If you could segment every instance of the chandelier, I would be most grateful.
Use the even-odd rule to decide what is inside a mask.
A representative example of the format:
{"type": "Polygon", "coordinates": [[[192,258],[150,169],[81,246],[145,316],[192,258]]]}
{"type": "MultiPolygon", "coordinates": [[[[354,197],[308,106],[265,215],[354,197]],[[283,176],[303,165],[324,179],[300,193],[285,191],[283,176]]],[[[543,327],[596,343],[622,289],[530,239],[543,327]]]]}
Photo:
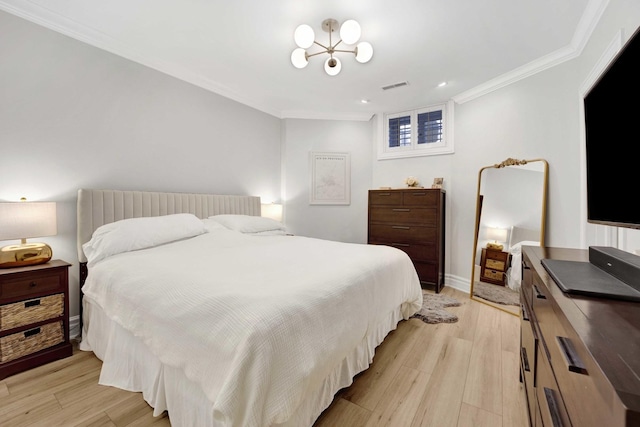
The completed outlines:
{"type": "Polygon", "coordinates": [[[334,56],[335,53],[353,53],[357,61],[361,63],[366,63],[373,57],[373,49],[371,44],[367,42],[360,42],[352,49],[338,49],[338,46],[342,44],[351,46],[357,43],[360,38],[361,30],[359,23],[354,20],[347,20],[340,27],[339,35],[340,39],[334,45],[332,34],[339,26],[338,20],[333,19],[325,19],[322,23],[322,29],[329,34],[329,44],[325,45],[315,41],[315,35],[313,30],[309,25],[303,24],[298,26],[294,33],[294,38],[295,42],[298,47],[291,53],[291,62],[297,68],[303,68],[307,66],[310,57],[327,53],[329,56],[324,63],[324,69],[328,75],[333,76],[339,74],[342,65],[340,59],[334,56]],[[305,50],[314,45],[314,44],[324,49],[314,53],[310,53],[305,50]]]}

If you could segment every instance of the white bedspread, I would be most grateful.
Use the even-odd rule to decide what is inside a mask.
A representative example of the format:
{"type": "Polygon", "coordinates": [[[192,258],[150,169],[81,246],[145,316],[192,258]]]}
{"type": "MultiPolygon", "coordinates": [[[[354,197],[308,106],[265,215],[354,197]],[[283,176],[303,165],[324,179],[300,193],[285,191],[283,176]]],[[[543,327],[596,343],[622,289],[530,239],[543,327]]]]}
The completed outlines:
{"type": "Polygon", "coordinates": [[[310,389],[315,390],[331,370],[364,340],[370,330],[400,306],[403,317],[407,319],[421,307],[422,295],[416,272],[408,256],[400,250],[384,246],[350,244],[293,236],[248,236],[228,230],[217,230],[193,238],[153,248],[116,255],[99,262],[90,270],[83,291],[99,305],[109,317],[136,336],[165,364],[183,370],[187,378],[199,384],[208,398],[214,403],[214,418],[221,426],[264,426],[286,422],[310,389]]]}

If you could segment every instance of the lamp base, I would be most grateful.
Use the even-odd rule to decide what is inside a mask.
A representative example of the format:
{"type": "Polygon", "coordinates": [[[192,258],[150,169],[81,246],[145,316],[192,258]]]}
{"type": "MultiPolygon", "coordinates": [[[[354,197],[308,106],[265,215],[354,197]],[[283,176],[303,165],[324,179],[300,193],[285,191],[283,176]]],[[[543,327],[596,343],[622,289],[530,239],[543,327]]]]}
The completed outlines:
{"type": "Polygon", "coordinates": [[[11,245],[0,248],[0,268],[12,268],[42,264],[48,262],[52,256],[52,250],[50,246],[44,243],[24,243],[26,244],[11,245]]]}
{"type": "Polygon", "coordinates": [[[493,243],[489,242],[488,244],[487,242],[486,248],[488,249],[501,250],[499,251],[503,250],[504,246],[501,244],[497,243],[493,243]]]}

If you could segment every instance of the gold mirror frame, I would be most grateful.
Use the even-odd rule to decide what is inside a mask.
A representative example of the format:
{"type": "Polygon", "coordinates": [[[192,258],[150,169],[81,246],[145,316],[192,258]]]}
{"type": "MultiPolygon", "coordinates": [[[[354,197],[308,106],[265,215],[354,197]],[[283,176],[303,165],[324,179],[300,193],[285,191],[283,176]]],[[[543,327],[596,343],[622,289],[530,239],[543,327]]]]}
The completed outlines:
{"type": "Polygon", "coordinates": [[[548,168],[548,162],[543,159],[520,160],[511,158],[507,158],[504,162],[481,168],[478,175],[475,228],[470,286],[470,298],[474,300],[493,307],[513,315],[519,316],[520,306],[505,306],[501,304],[490,301],[474,295],[474,284],[476,280],[476,262],[480,248],[478,246],[481,223],[481,213],[483,204],[482,183],[482,175],[485,170],[490,169],[499,169],[522,166],[537,162],[541,162],[543,167],[543,182],[540,218],[540,234],[539,241],[541,246],[545,245],[546,214],[547,206],[548,168]],[[512,310],[507,307],[514,307],[512,310]]]}

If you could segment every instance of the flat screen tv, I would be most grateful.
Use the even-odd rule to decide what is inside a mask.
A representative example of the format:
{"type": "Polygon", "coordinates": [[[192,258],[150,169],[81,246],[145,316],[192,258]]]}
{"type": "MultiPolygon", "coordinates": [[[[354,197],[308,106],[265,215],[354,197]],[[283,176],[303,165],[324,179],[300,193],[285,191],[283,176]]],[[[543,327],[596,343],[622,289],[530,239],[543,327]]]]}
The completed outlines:
{"type": "Polygon", "coordinates": [[[586,142],[587,219],[590,223],[640,229],[640,140],[640,29],[637,29],[585,96],[584,101],[586,142]]]}

